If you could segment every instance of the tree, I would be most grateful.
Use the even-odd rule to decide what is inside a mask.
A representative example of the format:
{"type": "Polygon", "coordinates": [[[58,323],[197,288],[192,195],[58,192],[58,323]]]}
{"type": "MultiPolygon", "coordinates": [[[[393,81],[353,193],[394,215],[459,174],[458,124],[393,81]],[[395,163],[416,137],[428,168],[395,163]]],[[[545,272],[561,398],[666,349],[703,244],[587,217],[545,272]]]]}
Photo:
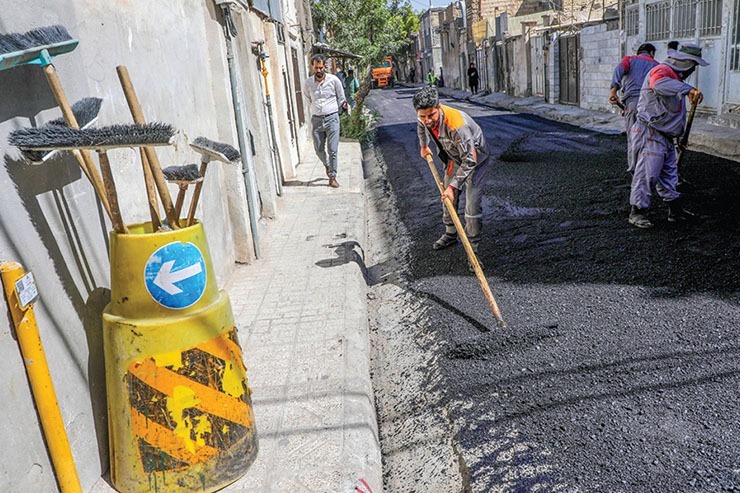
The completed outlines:
{"type": "Polygon", "coordinates": [[[395,55],[406,49],[411,42],[409,34],[419,30],[419,21],[408,0],[310,0],[314,25],[319,29],[324,29],[327,41],[333,48],[351,52],[363,56],[365,62],[370,64],[375,63],[390,55],[395,55]]]}

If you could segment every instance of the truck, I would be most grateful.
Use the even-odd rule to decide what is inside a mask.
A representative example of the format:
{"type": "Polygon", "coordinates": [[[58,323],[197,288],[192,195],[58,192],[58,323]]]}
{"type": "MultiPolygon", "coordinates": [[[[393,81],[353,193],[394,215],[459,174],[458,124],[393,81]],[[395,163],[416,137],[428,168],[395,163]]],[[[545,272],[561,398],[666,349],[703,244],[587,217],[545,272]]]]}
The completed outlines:
{"type": "Polygon", "coordinates": [[[380,88],[388,86],[393,88],[394,84],[393,71],[394,67],[392,57],[386,57],[382,62],[371,67],[372,87],[375,88],[380,88]]]}

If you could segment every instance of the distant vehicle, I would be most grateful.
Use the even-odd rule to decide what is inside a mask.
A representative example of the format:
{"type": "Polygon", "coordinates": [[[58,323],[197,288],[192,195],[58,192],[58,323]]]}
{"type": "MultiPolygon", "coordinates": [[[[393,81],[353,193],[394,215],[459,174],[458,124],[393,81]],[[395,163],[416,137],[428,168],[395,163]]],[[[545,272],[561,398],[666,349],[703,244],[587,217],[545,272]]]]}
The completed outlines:
{"type": "Polygon", "coordinates": [[[391,57],[387,57],[379,64],[373,65],[371,69],[372,85],[373,88],[384,87],[388,86],[393,88],[394,84],[393,71],[393,62],[391,57]]]}

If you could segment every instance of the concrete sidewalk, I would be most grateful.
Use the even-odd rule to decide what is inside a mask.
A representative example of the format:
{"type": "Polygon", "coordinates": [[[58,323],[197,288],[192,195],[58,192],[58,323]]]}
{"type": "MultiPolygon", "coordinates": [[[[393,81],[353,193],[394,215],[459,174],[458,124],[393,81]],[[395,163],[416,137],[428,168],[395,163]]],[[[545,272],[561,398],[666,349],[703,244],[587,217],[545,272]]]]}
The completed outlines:
{"type": "MultiPolygon", "coordinates": [[[[470,92],[444,87],[438,89],[441,95],[457,99],[463,99],[488,106],[507,109],[511,111],[535,114],[550,119],[564,122],[606,133],[624,133],[624,120],[618,112],[612,112],[589,110],[570,105],[546,103],[543,97],[535,96],[524,98],[515,97],[500,93],[485,94],[481,92],[474,96],[470,92]]],[[[690,150],[701,152],[740,162],[740,128],[712,124],[710,118],[695,116],[689,140],[690,150]]],[[[407,86],[421,87],[420,83],[407,86]]]]}
{"type": "Polygon", "coordinates": [[[246,475],[222,491],[231,492],[355,492],[382,492],[381,457],[370,372],[370,351],[366,299],[367,288],[362,269],[366,231],[366,220],[361,148],[357,142],[341,142],[337,190],[329,188],[324,168],[311,149],[306,148],[296,179],[285,184],[279,206],[277,219],[270,221],[261,239],[262,257],[250,265],[236,266],[226,289],[232,303],[252,395],[259,446],[257,459],[246,475]]]}

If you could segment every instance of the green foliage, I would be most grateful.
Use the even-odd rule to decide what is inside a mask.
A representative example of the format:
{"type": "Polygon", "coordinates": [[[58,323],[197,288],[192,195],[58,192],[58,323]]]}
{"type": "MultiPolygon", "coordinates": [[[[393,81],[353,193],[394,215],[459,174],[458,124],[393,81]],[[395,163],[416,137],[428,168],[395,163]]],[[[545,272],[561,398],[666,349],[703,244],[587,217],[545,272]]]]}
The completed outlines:
{"type": "Polygon", "coordinates": [[[358,104],[350,113],[345,113],[340,116],[340,136],[348,138],[355,139],[364,144],[370,142],[373,138],[375,130],[375,123],[377,119],[377,115],[368,111],[362,104],[358,104]]]}
{"type": "Polygon", "coordinates": [[[419,30],[419,21],[408,0],[310,0],[315,29],[324,28],[327,42],[334,48],[354,53],[364,57],[364,62],[372,64],[381,60],[386,56],[406,52],[411,41],[409,34],[419,30]]]}

